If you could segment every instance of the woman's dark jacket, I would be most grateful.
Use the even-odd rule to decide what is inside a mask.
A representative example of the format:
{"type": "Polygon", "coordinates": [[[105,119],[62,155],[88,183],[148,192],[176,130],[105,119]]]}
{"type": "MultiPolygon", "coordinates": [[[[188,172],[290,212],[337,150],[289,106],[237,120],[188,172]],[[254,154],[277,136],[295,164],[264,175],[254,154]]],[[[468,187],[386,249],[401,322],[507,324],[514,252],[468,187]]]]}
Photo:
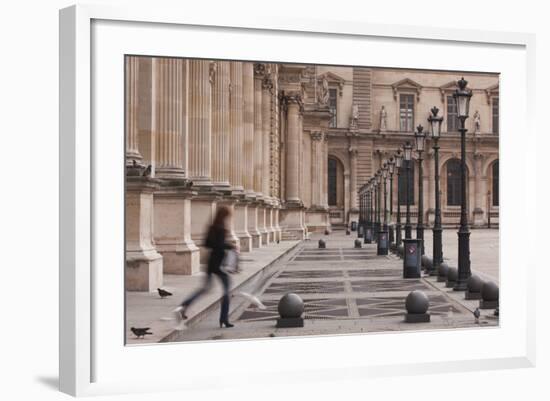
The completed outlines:
{"type": "Polygon", "coordinates": [[[221,265],[223,261],[225,254],[225,250],[234,248],[232,245],[225,242],[227,234],[227,230],[223,227],[216,226],[212,225],[209,230],[207,236],[205,244],[207,248],[211,249],[211,251],[208,263],[208,273],[221,273],[221,265]]]}

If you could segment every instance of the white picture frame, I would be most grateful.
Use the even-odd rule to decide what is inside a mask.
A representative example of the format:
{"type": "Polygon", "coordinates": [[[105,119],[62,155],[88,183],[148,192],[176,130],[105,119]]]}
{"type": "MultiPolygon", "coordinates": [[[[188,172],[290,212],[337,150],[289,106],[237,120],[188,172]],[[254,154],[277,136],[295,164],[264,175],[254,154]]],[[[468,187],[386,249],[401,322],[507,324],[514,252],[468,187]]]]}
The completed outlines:
{"type": "MultiPolygon", "coordinates": [[[[76,396],[118,393],[186,389],[204,389],[211,385],[208,361],[213,349],[225,357],[240,361],[228,371],[221,369],[215,374],[218,387],[231,386],[235,375],[246,374],[258,384],[267,380],[307,381],[392,375],[475,370],[534,366],[535,354],[534,276],[526,273],[535,268],[535,252],[514,252],[518,248],[528,250],[535,246],[510,227],[520,225],[528,232],[535,232],[536,206],[527,189],[534,187],[536,161],[526,150],[515,148],[517,139],[512,133],[521,131],[524,143],[535,144],[536,135],[525,110],[534,108],[534,35],[527,34],[441,29],[393,25],[376,25],[353,21],[338,21],[266,18],[244,15],[239,19],[187,14],[182,10],[78,5],[60,11],[60,390],[76,396]],[[340,47],[381,45],[388,48],[406,42],[408,47],[437,46],[443,54],[449,48],[487,58],[486,65],[511,57],[501,71],[501,172],[501,236],[501,303],[503,311],[500,328],[477,331],[468,330],[256,340],[214,343],[172,344],[124,348],[123,332],[116,327],[123,297],[123,287],[117,287],[123,272],[118,239],[102,238],[106,217],[121,219],[121,200],[106,212],[104,194],[121,183],[122,169],[104,186],[103,175],[121,160],[116,157],[124,138],[119,122],[111,125],[102,117],[106,106],[114,113],[122,107],[122,90],[114,95],[113,104],[97,102],[106,90],[92,86],[94,80],[113,79],[111,89],[119,87],[122,70],[113,72],[109,55],[125,53],[175,56],[232,58],[247,57],[277,61],[296,61],[298,56],[312,63],[329,63],[339,58],[339,54],[309,53],[288,47],[285,58],[278,41],[338,41],[340,47]],[[200,47],[178,48],[176,39],[164,41],[159,38],[178,36],[181,28],[182,35],[194,35],[206,44],[215,42],[215,34],[231,35],[247,43],[238,50],[229,45],[203,53],[200,47]],[[420,342],[436,342],[443,337],[445,342],[456,342],[457,348],[426,355],[406,346],[420,342]],[[171,354],[175,360],[160,369],[145,363],[147,373],[130,369],[138,361],[165,360],[171,354]],[[120,266],[120,277],[110,281],[105,275],[117,270],[97,269],[98,264],[109,259],[113,267],[120,266]],[[195,363],[184,372],[172,372],[184,353],[195,363]],[[113,146],[108,138],[94,136],[94,131],[113,128],[113,146]],[[261,52],[252,44],[259,34],[267,44],[261,52]],[[511,267],[524,266],[515,276],[513,286],[510,280],[511,267]],[[391,356],[374,350],[392,344],[391,356]],[[105,297],[114,305],[112,314],[105,313],[105,297]],[[515,170],[510,169],[509,152],[516,149],[514,156],[515,170]],[[258,354],[269,360],[269,364],[259,364],[258,354]],[[520,183],[522,190],[512,189],[510,182],[520,183]],[[358,351],[343,355],[344,346],[358,351]],[[292,367],[288,366],[288,355],[292,355],[292,367]],[[471,344],[461,348],[460,340],[471,344]],[[96,297],[99,286],[103,298],[96,297]],[[491,56],[482,53],[493,48],[491,56]],[[325,353],[321,359],[318,354],[321,348],[325,353]],[[513,89],[516,96],[506,97],[513,89]],[[111,242],[111,248],[101,242],[111,242]]],[[[413,60],[405,57],[407,50],[403,48],[404,65],[415,68],[449,69],[444,60],[413,60]]],[[[473,65],[482,65],[484,60],[456,59],[455,70],[472,70],[473,65]]],[[[364,54],[347,53],[345,63],[364,64],[364,54]]],[[[108,235],[121,236],[124,224],[120,224],[108,235]]]]}

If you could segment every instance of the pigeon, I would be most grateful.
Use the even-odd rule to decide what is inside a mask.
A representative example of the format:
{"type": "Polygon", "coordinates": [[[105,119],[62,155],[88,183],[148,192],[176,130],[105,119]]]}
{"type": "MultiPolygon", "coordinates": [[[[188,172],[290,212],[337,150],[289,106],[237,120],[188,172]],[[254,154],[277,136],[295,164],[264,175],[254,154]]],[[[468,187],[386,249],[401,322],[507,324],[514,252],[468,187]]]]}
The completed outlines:
{"type": "Polygon", "coordinates": [[[144,171],[142,175],[142,176],[147,177],[151,176],[152,169],[152,165],[148,165],[148,166],[144,171]]]}
{"type": "Polygon", "coordinates": [[[137,163],[135,159],[133,161],[133,167],[136,168],[137,167],[137,163]]]}
{"type": "Polygon", "coordinates": [[[480,311],[479,308],[475,308],[477,309],[473,312],[473,314],[475,318],[475,323],[478,324],[479,324],[480,311]]]}
{"type": "Polygon", "coordinates": [[[159,288],[157,288],[159,296],[163,299],[169,296],[173,295],[173,294],[163,289],[159,288]]]}
{"type": "Polygon", "coordinates": [[[280,242],[279,238],[278,240],[277,238],[276,243],[279,244],[280,242]]]}
{"type": "Polygon", "coordinates": [[[260,301],[258,297],[255,296],[245,292],[238,292],[236,295],[242,296],[251,302],[252,306],[259,309],[264,310],[266,309],[266,306],[260,301]]]}
{"type": "Polygon", "coordinates": [[[148,331],[151,329],[149,327],[145,328],[139,328],[131,327],[131,330],[136,337],[136,338],[140,339],[145,337],[145,335],[150,335],[154,333],[148,331]]]}

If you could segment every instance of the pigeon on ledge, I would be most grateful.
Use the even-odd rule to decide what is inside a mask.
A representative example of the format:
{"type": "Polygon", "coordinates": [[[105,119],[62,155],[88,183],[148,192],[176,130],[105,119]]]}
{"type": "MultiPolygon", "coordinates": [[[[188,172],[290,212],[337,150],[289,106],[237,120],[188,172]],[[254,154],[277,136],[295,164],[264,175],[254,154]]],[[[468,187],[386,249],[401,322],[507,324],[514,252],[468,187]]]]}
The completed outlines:
{"type": "Polygon", "coordinates": [[[479,324],[480,311],[479,308],[475,308],[477,309],[473,312],[473,314],[475,318],[475,323],[478,324],[479,324]]]}
{"type": "Polygon", "coordinates": [[[131,327],[131,330],[136,337],[136,338],[140,339],[145,337],[145,335],[150,335],[154,333],[150,332],[149,333],[150,328],[139,328],[131,327]]]}
{"type": "Polygon", "coordinates": [[[158,293],[161,298],[164,299],[164,298],[172,295],[173,294],[163,289],[159,288],[158,289],[158,293]]]}
{"type": "Polygon", "coordinates": [[[148,165],[148,166],[144,171],[142,175],[142,176],[146,177],[150,177],[151,175],[152,169],[152,165],[148,165]]]}

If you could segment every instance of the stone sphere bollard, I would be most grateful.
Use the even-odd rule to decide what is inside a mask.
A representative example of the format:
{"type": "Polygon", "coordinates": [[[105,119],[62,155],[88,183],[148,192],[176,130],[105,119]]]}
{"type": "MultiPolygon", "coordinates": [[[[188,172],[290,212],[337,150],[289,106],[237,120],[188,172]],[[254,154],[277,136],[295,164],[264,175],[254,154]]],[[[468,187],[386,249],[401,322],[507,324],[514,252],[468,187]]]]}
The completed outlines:
{"type": "Polygon", "coordinates": [[[451,288],[449,287],[454,287],[455,284],[458,278],[458,269],[455,267],[449,267],[447,273],[446,287],[451,288]]]}
{"type": "Polygon", "coordinates": [[[318,243],[318,248],[323,249],[327,248],[326,247],[326,244],[324,240],[320,239],[318,243]]]}
{"type": "Polygon", "coordinates": [[[499,305],[499,289],[497,285],[493,282],[485,282],[482,286],[481,290],[481,294],[480,309],[496,309],[499,305]]]}
{"type": "Polygon", "coordinates": [[[357,248],[362,248],[361,241],[358,239],[357,238],[354,242],[354,247],[357,248]]]}
{"type": "Polygon", "coordinates": [[[415,291],[410,292],[406,298],[405,305],[407,312],[405,319],[405,321],[410,323],[425,322],[430,322],[430,316],[427,312],[429,307],[429,300],[426,294],[422,291],[418,290],[413,290],[415,291]]]}
{"type": "Polygon", "coordinates": [[[444,282],[446,281],[449,267],[447,263],[444,262],[440,264],[438,271],[438,277],[437,281],[440,282],[444,282]]]}
{"type": "Polygon", "coordinates": [[[346,229],[346,235],[350,235],[351,233],[352,232],[348,229],[346,229]]]}
{"type": "Polygon", "coordinates": [[[303,322],[302,314],[304,313],[304,303],[300,296],[294,293],[286,293],[280,300],[278,304],[278,310],[280,317],[277,321],[277,327],[303,327],[304,323],[303,322]]]}
{"type": "Polygon", "coordinates": [[[326,229],[324,233],[325,235],[329,235],[330,233],[328,229],[326,229]]]}
{"type": "Polygon", "coordinates": [[[404,252],[404,247],[403,245],[399,245],[397,248],[397,253],[399,256],[403,256],[404,252]]]}
{"type": "Polygon", "coordinates": [[[481,299],[481,290],[484,283],[484,281],[477,275],[473,275],[468,279],[467,284],[467,290],[465,294],[465,299],[471,300],[476,299],[481,299]]]}

